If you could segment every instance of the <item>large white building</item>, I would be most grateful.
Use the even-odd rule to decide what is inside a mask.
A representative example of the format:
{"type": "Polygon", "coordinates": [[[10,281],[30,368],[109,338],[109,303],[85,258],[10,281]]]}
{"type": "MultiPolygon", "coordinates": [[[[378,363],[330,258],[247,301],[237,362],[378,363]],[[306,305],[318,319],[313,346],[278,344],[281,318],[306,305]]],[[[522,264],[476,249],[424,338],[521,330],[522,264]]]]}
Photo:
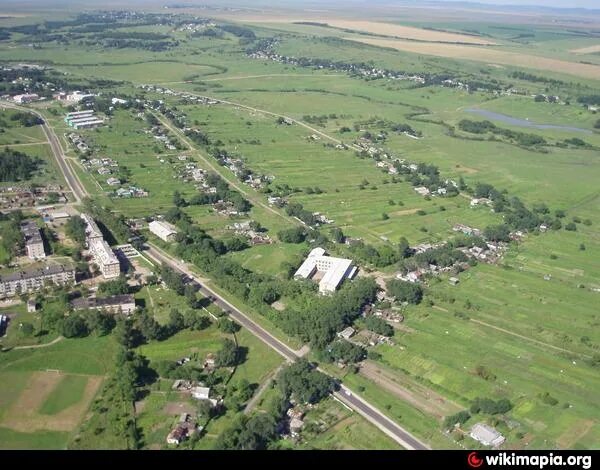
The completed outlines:
{"type": "Polygon", "coordinates": [[[307,258],[298,269],[294,275],[295,278],[314,279],[319,281],[319,291],[322,293],[331,293],[335,291],[345,278],[352,278],[356,272],[357,268],[353,264],[352,260],[328,256],[323,248],[314,248],[309,254],[307,258]]]}
{"type": "Polygon", "coordinates": [[[177,231],[174,226],[168,223],[163,221],[158,221],[156,220],[149,223],[148,227],[150,231],[161,239],[166,242],[170,242],[174,241],[177,231]]]}
{"type": "Polygon", "coordinates": [[[86,214],[82,214],[81,217],[86,224],[86,241],[88,249],[103,275],[107,279],[114,278],[120,276],[120,264],[118,259],[108,244],[104,239],[102,233],[92,217],[86,214]]]}

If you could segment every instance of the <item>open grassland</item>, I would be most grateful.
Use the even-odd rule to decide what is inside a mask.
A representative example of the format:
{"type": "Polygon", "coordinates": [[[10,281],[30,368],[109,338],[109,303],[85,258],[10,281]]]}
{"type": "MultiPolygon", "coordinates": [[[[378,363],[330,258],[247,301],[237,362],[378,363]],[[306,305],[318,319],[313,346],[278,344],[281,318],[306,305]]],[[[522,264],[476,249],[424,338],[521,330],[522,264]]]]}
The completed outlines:
{"type": "Polygon", "coordinates": [[[47,348],[24,350],[13,350],[2,353],[2,362],[0,366],[0,372],[9,371],[36,371],[50,369],[59,370],[65,373],[99,375],[105,375],[112,366],[112,355],[116,349],[112,337],[89,337],[82,339],[65,339],[47,348]],[[103,351],[103,354],[98,354],[98,351],[103,351]]]}
{"type": "Polygon", "coordinates": [[[600,66],[548,58],[521,53],[511,52],[496,49],[450,44],[443,44],[405,41],[401,40],[348,36],[346,39],[386,48],[390,48],[420,54],[431,55],[456,59],[514,66],[551,71],[559,70],[566,74],[595,79],[600,79],[600,66]]]}

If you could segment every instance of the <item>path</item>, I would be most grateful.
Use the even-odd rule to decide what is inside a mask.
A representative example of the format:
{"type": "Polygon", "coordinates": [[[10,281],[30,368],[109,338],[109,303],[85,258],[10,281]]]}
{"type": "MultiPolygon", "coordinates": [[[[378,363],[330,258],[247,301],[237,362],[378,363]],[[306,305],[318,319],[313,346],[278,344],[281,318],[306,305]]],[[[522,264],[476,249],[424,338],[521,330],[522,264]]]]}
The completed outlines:
{"type": "Polygon", "coordinates": [[[470,321],[491,328],[509,335],[513,336],[538,344],[538,345],[577,356],[583,357],[589,359],[592,357],[583,353],[579,353],[547,343],[514,332],[479,320],[471,318],[470,321]]]}
{"type": "Polygon", "coordinates": [[[280,366],[270,373],[254,394],[250,401],[247,404],[244,410],[244,414],[249,414],[255,407],[258,403],[263,393],[266,391],[273,381],[273,380],[279,373],[283,366],[280,366]]]}
{"type": "Polygon", "coordinates": [[[35,345],[31,345],[17,346],[12,348],[12,350],[33,349],[44,348],[49,347],[65,339],[63,336],[59,336],[50,342],[42,344],[35,345]]]}

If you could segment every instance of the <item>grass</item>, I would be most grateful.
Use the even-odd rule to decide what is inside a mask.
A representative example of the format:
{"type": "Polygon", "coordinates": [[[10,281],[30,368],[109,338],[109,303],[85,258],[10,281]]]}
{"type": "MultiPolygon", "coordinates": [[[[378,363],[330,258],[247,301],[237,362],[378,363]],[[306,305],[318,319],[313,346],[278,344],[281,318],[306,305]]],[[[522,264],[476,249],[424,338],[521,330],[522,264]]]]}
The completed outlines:
{"type": "Polygon", "coordinates": [[[82,399],[84,391],[88,381],[86,376],[68,375],[63,378],[56,388],[54,388],[39,410],[40,413],[48,415],[54,415],[73,405],[77,404],[82,399]]]}
{"type": "Polygon", "coordinates": [[[89,337],[80,339],[66,339],[46,348],[25,350],[13,350],[2,353],[2,362],[0,366],[0,372],[9,371],[33,371],[51,369],[61,370],[66,373],[98,375],[105,375],[112,367],[113,362],[112,357],[115,350],[114,340],[110,337],[89,337]],[[97,353],[103,351],[102,355],[97,353]]]}
{"type": "Polygon", "coordinates": [[[29,433],[18,432],[10,429],[0,427],[0,449],[7,450],[48,450],[65,449],[70,436],[68,432],[44,431],[37,431],[29,433]]]}
{"type": "MultiPolygon", "coordinates": [[[[283,54],[372,63],[376,67],[432,73],[449,72],[461,78],[471,76],[508,81],[526,92],[525,96],[503,96],[436,87],[412,87],[411,83],[384,79],[367,81],[335,73],[246,59],[236,40],[193,38],[168,53],[47,45],[42,51],[20,46],[2,49],[0,59],[34,62],[42,59],[79,78],[94,76],[143,82],[177,82],[194,73],[193,83],[174,83],[168,86],[229,100],[302,120],[305,114],[337,114],[317,128],[349,144],[360,132],[340,133],[340,128],[374,117],[409,124],[424,134],[420,141],[390,133],[385,146],[401,158],[438,165],[444,177],[464,177],[467,183],[489,182],[529,203],[543,202],[568,212],[566,222],[574,216],[592,219],[592,226],[579,225],[576,233],[561,231],[530,237],[509,252],[500,266],[480,265],[460,274],[459,286],[430,282],[425,304],[405,309],[407,332],[397,332],[395,346],[378,346],[384,364],[466,407],[475,396],[508,397],[515,406],[509,417],[520,425],[512,430],[498,423],[510,446],[537,448],[594,448],[600,439],[597,411],[598,374],[583,359],[596,351],[600,342],[596,304],[598,281],[599,227],[597,182],[600,178],[600,160],[597,151],[549,148],[546,154],[499,142],[469,140],[450,136],[445,127],[422,118],[455,126],[462,118],[478,119],[464,109],[474,106],[543,123],[590,128],[597,117],[574,103],[581,86],[597,87],[597,82],[569,77],[558,72],[529,72],[570,82],[564,85],[538,84],[509,77],[516,68],[422,56],[320,37],[340,34],[326,27],[266,25],[259,32],[267,36],[284,29],[277,51],[283,54]],[[530,95],[542,92],[572,99],[570,106],[534,102],[530,95]],[[495,381],[486,381],[472,371],[482,364],[496,375],[495,381]],[[547,406],[539,397],[549,391],[560,403],[547,406]]],[[[184,106],[167,97],[155,95],[182,110],[215,140],[244,156],[249,167],[297,188],[320,186],[324,194],[296,193],[290,198],[327,215],[347,234],[378,245],[405,236],[413,244],[447,239],[458,222],[481,228],[502,219],[484,208],[471,209],[466,198],[424,200],[406,183],[394,183],[368,159],[358,159],[353,153],[324,146],[327,140],[309,141],[310,130],[297,126],[277,126],[274,117],[229,106],[184,106]],[[359,187],[364,178],[370,183],[360,191],[359,187]]],[[[149,199],[111,200],[105,194],[106,182],[96,174],[78,172],[97,201],[129,216],[142,217],[169,209],[175,188],[188,197],[196,190],[174,178],[174,164],[159,162],[152,138],[142,132],[146,126],[127,111],[118,111],[106,128],[84,132],[106,154],[131,170],[131,183],[150,190],[149,199]]],[[[438,27],[459,33],[474,30],[504,44],[501,51],[520,51],[565,60],[570,49],[591,45],[593,39],[575,36],[561,26],[510,25],[510,29],[485,22],[444,21],[438,27]]],[[[4,353],[0,373],[13,374],[56,367],[70,372],[104,374],[112,363],[96,352],[115,350],[106,337],[63,341],[47,349],[4,353]]],[[[383,392],[361,376],[349,375],[343,380],[403,425],[435,447],[457,447],[440,430],[440,422],[383,392]]],[[[198,351],[202,355],[217,349],[222,336],[214,326],[201,332],[183,332],[166,341],[142,346],[139,350],[153,360],[174,360],[198,351]]],[[[281,275],[280,263],[294,259],[306,246],[275,243],[227,255],[255,272],[281,275]]],[[[309,440],[308,445],[323,448],[387,447],[363,421],[345,421],[344,429],[329,430],[309,440]]],[[[259,383],[281,360],[243,330],[237,339],[249,348],[248,362],[239,367],[233,377],[259,383]]],[[[163,443],[167,424],[156,412],[165,403],[163,396],[152,394],[141,420],[148,443],[163,443]]],[[[172,305],[184,311],[185,305],[169,292],[150,287],[137,294],[163,323],[172,305]]],[[[228,236],[230,220],[217,216],[207,207],[190,207],[185,210],[203,228],[218,238],[228,236]]],[[[271,236],[292,223],[256,205],[249,216],[268,228],[271,236]]],[[[552,142],[573,136],[600,146],[600,136],[530,130],[552,142]]],[[[208,447],[233,416],[229,415],[212,423],[198,447],[208,447]]],[[[35,130],[8,130],[0,139],[39,138],[35,130]]],[[[254,203],[267,198],[244,186],[254,203]]],[[[45,153],[39,144],[21,147],[28,151],[45,153]]],[[[186,151],[201,163],[204,151],[186,151]]],[[[53,120],[59,133],[66,130],[59,117],[53,120]]],[[[133,93],[131,83],[115,88],[133,93]]],[[[228,170],[219,168],[225,178],[235,181],[228,170]]],[[[577,57],[598,64],[597,56],[577,57]]],[[[261,317],[256,320],[271,330],[273,326],[261,317]]],[[[432,26],[415,18],[415,26],[432,26]]],[[[488,417],[475,416],[469,424],[488,417]]]]}

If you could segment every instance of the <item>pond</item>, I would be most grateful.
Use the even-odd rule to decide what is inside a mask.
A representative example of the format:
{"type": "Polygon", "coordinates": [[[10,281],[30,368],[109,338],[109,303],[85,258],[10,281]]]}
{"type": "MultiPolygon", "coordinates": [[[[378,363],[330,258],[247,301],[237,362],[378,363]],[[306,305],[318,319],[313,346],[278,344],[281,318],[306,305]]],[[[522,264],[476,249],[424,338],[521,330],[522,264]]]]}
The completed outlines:
{"type": "Polygon", "coordinates": [[[567,126],[544,124],[539,124],[530,120],[517,118],[507,115],[498,113],[483,109],[475,108],[468,108],[464,110],[470,113],[477,114],[488,119],[502,122],[513,126],[530,128],[546,130],[550,129],[566,131],[579,132],[589,134],[593,134],[592,130],[567,126]]]}

